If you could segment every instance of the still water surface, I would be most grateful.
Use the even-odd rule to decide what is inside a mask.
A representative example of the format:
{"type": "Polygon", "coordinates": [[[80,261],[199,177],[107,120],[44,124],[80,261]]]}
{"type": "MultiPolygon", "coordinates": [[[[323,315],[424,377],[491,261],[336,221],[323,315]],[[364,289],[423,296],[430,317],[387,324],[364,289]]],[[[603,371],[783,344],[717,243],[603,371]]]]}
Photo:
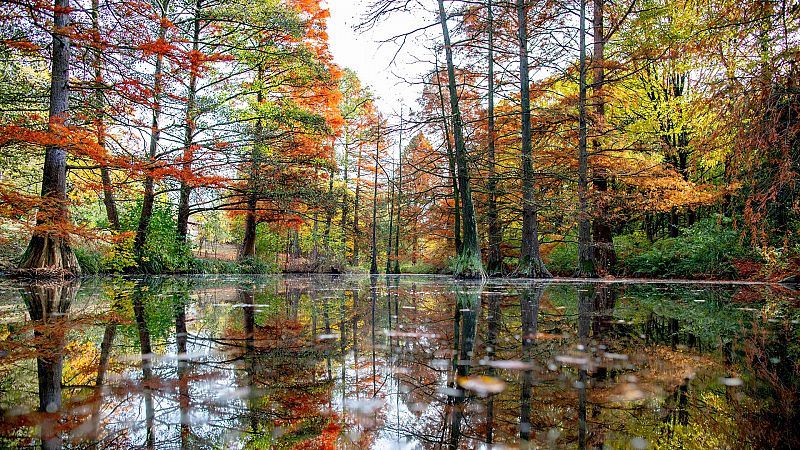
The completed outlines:
{"type": "Polygon", "coordinates": [[[483,283],[456,282],[444,277],[274,277],[91,279],[69,284],[0,283],[0,447],[5,448],[421,448],[799,448],[800,320],[796,291],[769,285],[541,282],[493,279],[483,283]]]}

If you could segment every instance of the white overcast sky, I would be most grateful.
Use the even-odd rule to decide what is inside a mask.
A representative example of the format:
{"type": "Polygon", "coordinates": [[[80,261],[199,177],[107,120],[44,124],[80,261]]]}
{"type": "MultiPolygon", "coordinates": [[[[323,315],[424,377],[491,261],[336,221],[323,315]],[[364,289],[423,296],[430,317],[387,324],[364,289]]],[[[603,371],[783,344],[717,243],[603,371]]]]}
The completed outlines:
{"type": "Polygon", "coordinates": [[[392,65],[392,59],[397,50],[397,45],[390,43],[380,45],[378,41],[415,28],[425,23],[430,23],[433,18],[428,12],[420,11],[404,16],[396,15],[387,19],[374,29],[360,34],[353,30],[353,26],[361,22],[366,6],[371,0],[326,0],[331,15],[328,21],[329,45],[336,63],[344,68],[350,68],[356,72],[363,85],[369,86],[377,97],[380,110],[387,116],[399,113],[401,101],[405,112],[416,108],[421,89],[419,85],[410,85],[402,81],[396,74],[413,81],[418,82],[422,73],[431,69],[433,63],[413,63],[418,59],[433,61],[432,53],[423,46],[430,45],[422,35],[408,40],[392,65]]]}

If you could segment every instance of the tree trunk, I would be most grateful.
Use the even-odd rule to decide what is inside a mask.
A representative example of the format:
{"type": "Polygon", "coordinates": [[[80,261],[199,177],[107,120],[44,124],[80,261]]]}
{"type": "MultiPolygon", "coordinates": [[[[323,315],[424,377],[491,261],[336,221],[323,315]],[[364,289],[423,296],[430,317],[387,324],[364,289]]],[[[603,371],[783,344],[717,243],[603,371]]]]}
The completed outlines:
{"type": "MultiPolygon", "coordinates": [[[[256,242],[257,224],[257,220],[256,215],[258,203],[258,175],[260,159],[260,152],[259,145],[262,143],[263,125],[260,118],[256,120],[255,129],[255,138],[252,144],[250,159],[250,165],[248,177],[247,196],[247,208],[243,241],[238,257],[240,261],[246,258],[251,258],[255,257],[256,251],[255,246],[256,242]]],[[[264,100],[263,92],[259,90],[256,95],[256,99],[259,106],[264,100]]],[[[257,76],[257,80],[261,81],[263,77],[263,69],[259,68],[257,76]]]]}
{"type": "Polygon", "coordinates": [[[247,212],[245,220],[245,228],[243,241],[238,260],[242,260],[246,258],[251,258],[255,256],[256,232],[257,225],[256,218],[256,214],[257,198],[255,193],[250,193],[248,198],[247,207],[247,212]]]}
{"type": "Polygon", "coordinates": [[[379,159],[380,155],[380,123],[377,129],[375,159],[373,195],[372,233],[372,249],[370,274],[378,274],[377,257],[377,200],[379,159]]]}
{"type": "Polygon", "coordinates": [[[462,246],[461,230],[460,202],[459,198],[458,179],[455,166],[455,157],[448,124],[448,115],[446,111],[443,91],[439,73],[438,58],[436,64],[436,75],[439,97],[444,136],[448,160],[448,165],[453,194],[454,208],[454,239],[456,254],[460,254],[462,246]]]}
{"type": "MultiPolygon", "coordinates": [[[[180,188],[177,222],[177,237],[180,242],[186,242],[188,233],[188,224],[190,213],[190,207],[189,203],[192,187],[188,180],[192,177],[192,162],[194,158],[194,145],[193,141],[196,130],[197,111],[196,104],[199,63],[193,62],[193,66],[190,71],[185,122],[184,146],[182,160],[182,176],[180,188]]],[[[195,15],[193,19],[192,53],[197,53],[199,49],[202,0],[196,0],[195,9],[195,15]]]]}
{"type": "MultiPolygon", "coordinates": [[[[105,137],[106,131],[104,117],[103,75],[102,70],[102,51],[98,42],[92,49],[95,84],[94,102],[95,114],[95,130],[98,146],[105,150],[105,137]]],[[[110,170],[107,165],[101,163],[100,172],[103,191],[103,201],[106,211],[107,219],[112,230],[119,231],[120,227],[119,218],[114,195],[110,170]]],[[[101,37],[102,33],[99,21],[99,0],[92,0],[92,8],[91,12],[92,22],[92,27],[97,35],[101,37]]]]}
{"type": "MultiPolygon", "coordinates": [[[[329,251],[329,243],[331,228],[334,212],[334,208],[330,207],[326,207],[326,219],[323,238],[323,242],[325,249],[326,255],[329,251]]],[[[333,192],[334,178],[333,172],[332,170],[328,172],[329,178],[329,182],[328,199],[333,199],[333,192]]]]}
{"type": "MultiPolygon", "coordinates": [[[[77,259],[70,245],[69,237],[64,231],[70,229],[66,200],[66,149],[54,146],[46,146],[41,195],[43,203],[38,210],[36,228],[19,267],[20,271],[36,275],[53,275],[67,277],[78,276],[81,272],[77,259]]],[[[57,133],[55,125],[68,123],[70,40],[68,35],[64,34],[70,25],[69,0],[55,0],[55,9],[52,36],[53,40],[51,85],[49,115],[50,120],[49,133],[57,133]]]]}
{"type": "Polygon", "coordinates": [[[388,274],[392,273],[392,244],[394,225],[394,213],[395,191],[393,180],[388,180],[389,186],[389,216],[390,220],[389,225],[389,231],[386,252],[386,262],[385,273],[388,274]]]}
{"type": "MultiPolygon", "coordinates": [[[[608,182],[606,169],[595,165],[592,172],[592,186],[596,194],[592,227],[596,268],[601,274],[609,274],[616,263],[616,255],[613,243],[612,229],[609,222],[608,201],[606,197],[608,189],[608,182]]],[[[604,83],[604,49],[605,45],[604,16],[604,0],[593,0],[593,32],[594,36],[593,55],[593,82],[595,103],[595,114],[596,120],[595,131],[597,135],[593,141],[593,155],[600,155],[603,151],[599,136],[603,135],[603,130],[605,114],[604,83]]]]}
{"type": "Polygon", "coordinates": [[[516,271],[519,276],[523,276],[539,278],[550,278],[551,275],[545,266],[541,258],[538,239],[537,216],[533,178],[533,172],[529,86],[529,70],[527,50],[527,18],[524,0],[517,0],[516,5],[519,23],[519,38],[521,113],[522,124],[521,129],[521,135],[523,207],[522,234],[519,265],[516,271]]]}
{"type": "MultiPolygon", "coordinates": [[[[146,242],[149,225],[152,217],[155,199],[154,178],[151,174],[147,174],[144,183],[144,192],[140,216],[134,241],[134,250],[139,258],[139,265],[142,269],[142,258],[146,242]]],[[[163,54],[159,53],[156,57],[156,62],[154,71],[153,102],[150,143],[148,155],[150,165],[154,164],[161,132],[159,122],[161,111],[161,97],[164,83],[163,76],[163,54]]],[[[159,39],[163,42],[166,38],[166,25],[162,22],[159,31],[159,39]]],[[[165,1],[162,8],[160,17],[165,20],[169,6],[169,2],[165,1]]]]}
{"type": "Polygon", "coordinates": [[[359,262],[359,233],[360,235],[359,220],[360,194],[361,168],[361,161],[363,144],[359,142],[359,149],[357,161],[357,174],[355,182],[356,183],[355,190],[353,228],[353,266],[358,266],[359,262]]]}
{"type": "Polygon", "coordinates": [[[348,168],[349,160],[349,147],[347,131],[347,126],[343,127],[345,149],[344,150],[344,156],[343,167],[344,171],[343,176],[343,186],[341,212],[341,220],[340,224],[341,234],[341,244],[343,248],[344,255],[342,260],[346,260],[347,256],[347,230],[348,208],[348,203],[349,199],[348,196],[349,166],[348,168]]]}
{"type": "Polygon", "coordinates": [[[581,0],[580,10],[579,37],[580,68],[579,81],[579,121],[578,188],[579,209],[578,214],[578,248],[576,277],[596,277],[594,254],[591,239],[591,226],[588,209],[588,176],[587,115],[586,56],[586,31],[585,26],[586,0],[581,0]]]}
{"type": "Polygon", "coordinates": [[[403,179],[402,175],[403,163],[403,158],[402,135],[403,125],[402,105],[401,107],[400,123],[399,146],[398,182],[398,185],[396,191],[396,198],[397,202],[396,213],[396,227],[394,251],[394,262],[393,273],[400,274],[399,251],[399,245],[401,226],[401,210],[403,186],[403,179]]]}
{"type": "Polygon", "coordinates": [[[487,271],[490,275],[503,274],[501,247],[503,229],[499,221],[497,202],[497,176],[495,164],[495,128],[494,95],[495,90],[494,81],[494,39],[493,28],[494,24],[493,1],[489,0],[487,5],[488,19],[487,27],[488,31],[487,45],[488,49],[487,61],[488,67],[488,123],[487,127],[488,141],[488,162],[489,177],[487,185],[488,201],[488,210],[487,214],[489,235],[489,251],[487,263],[487,271]]]}
{"type": "Polygon", "coordinates": [[[453,62],[452,49],[443,0],[438,0],[439,14],[445,46],[449,90],[455,148],[455,155],[457,170],[463,228],[463,241],[461,250],[457,256],[454,268],[454,275],[465,278],[481,278],[485,276],[478,239],[475,213],[470,186],[467,152],[463,135],[462,123],[453,62]]]}

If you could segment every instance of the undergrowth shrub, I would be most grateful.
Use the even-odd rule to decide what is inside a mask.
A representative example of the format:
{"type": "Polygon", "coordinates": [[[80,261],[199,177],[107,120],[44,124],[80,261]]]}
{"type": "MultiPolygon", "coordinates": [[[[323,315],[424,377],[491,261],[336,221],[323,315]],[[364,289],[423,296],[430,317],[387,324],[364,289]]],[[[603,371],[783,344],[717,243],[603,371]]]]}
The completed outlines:
{"type": "Polygon", "coordinates": [[[710,218],[682,230],[682,235],[676,238],[665,238],[650,244],[642,241],[642,236],[636,234],[614,240],[620,262],[620,269],[626,274],[656,278],[736,278],[738,274],[734,262],[743,259],[755,259],[759,257],[755,251],[742,243],[740,233],[732,229],[729,218],[718,224],[716,219],[710,218]]]}

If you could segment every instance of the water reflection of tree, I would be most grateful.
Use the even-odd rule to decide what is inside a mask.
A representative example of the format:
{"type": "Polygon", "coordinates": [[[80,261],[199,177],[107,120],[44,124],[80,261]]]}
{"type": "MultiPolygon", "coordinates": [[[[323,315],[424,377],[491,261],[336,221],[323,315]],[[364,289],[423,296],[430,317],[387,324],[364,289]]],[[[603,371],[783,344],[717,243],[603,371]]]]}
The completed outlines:
{"type": "MultiPolygon", "coordinates": [[[[53,369],[60,356],[62,373],[75,373],[77,361],[72,355],[91,344],[89,376],[64,375],[62,408],[54,414],[36,412],[18,417],[36,424],[49,417],[65,445],[96,442],[98,446],[224,446],[235,440],[253,448],[300,443],[378,447],[393,439],[410,438],[423,447],[473,448],[481,441],[517,445],[596,448],[629,446],[631,438],[641,436],[656,449],[711,442],[778,448],[796,436],[798,377],[796,370],[798,332],[796,311],[775,301],[754,312],[729,303],[730,292],[694,292],[688,288],[553,285],[490,285],[483,295],[481,289],[393,277],[387,280],[291,278],[249,282],[195,282],[178,279],[144,280],[103,284],[111,313],[85,321],[68,302],[53,299],[73,294],[24,292],[30,323],[14,325],[37,349],[23,344],[0,362],[41,359],[53,369]],[[457,376],[491,375],[509,382],[505,392],[484,398],[458,388],[457,376]],[[524,370],[483,365],[490,360],[518,360],[532,364],[524,370]],[[723,386],[720,377],[742,380],[743,386],[723,386]],[[80,333],[56,332],[80,328],[80,333]]],[[[12,351],[7,338],[0,350],[12,351]]],[[[40,433],[30,427],[15,433],[40,433]]]]}
{"type": "Polygon", "coordinates": [[[38,384],[39,411],[44,414],[39,425],[40,429],[41,445],[43,449],[60,449],[63,444],[63,439],[58,429],[58,424],[62,414],[62,379],[64,355],[65,336],[69,329],[68,310],[75,297],[79,284],[75,282],[32,283],[25,286],[22,295],[31,319],[35,323],[34,336],[36,347],[40,350],[36,359],[38,384]]]}
{"type": "MultiPolygon", "coordinates": [[[[338,436],[339,428],[336,415],[327,412],[334,385],[317,370],[319,363],[332,354],[328,339],[319,344],[312,341],[310,325],[302,321],[299,312],[304,290],[295,285],[286,289],[287,310],[262,313],[255,312],[271,300],[270,293],[256,290],[255,286],[242,286],[239,292],[239,300],[242,307],[242,319],[241,332],[230,328],[223,343],[238,368],[238,383],[244,389],[245,411],[240,420],[246,433],[244,441],[248,447],[281,446],[289,442],[304,442],[308,445],[326,445],[338,436]]],[[[331,326],[327,300],[322,307],[327,326],[331,326]]]]}
{"type": "MultiPolygon", "coordinates": [[[[480,298],[483,286],[468,284],[464,285],[458,284],[454,287],[456,300],[455,304],[454,325],[455,348],[453,360],[453,371],[458,379],[469,375],[471,367],[474,363],[474,347],[477,328],[477,323],[481,302],[480,298]]],[[[457,384],[453,384],[454,393],[447,396],[447,401],[449,416],[449,437],[448,448],[453,449],[459,448],[459,442],[462,436],[462,423],[468,392],[461,388],[457,384]]]]}

